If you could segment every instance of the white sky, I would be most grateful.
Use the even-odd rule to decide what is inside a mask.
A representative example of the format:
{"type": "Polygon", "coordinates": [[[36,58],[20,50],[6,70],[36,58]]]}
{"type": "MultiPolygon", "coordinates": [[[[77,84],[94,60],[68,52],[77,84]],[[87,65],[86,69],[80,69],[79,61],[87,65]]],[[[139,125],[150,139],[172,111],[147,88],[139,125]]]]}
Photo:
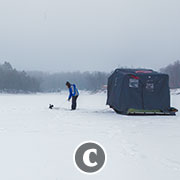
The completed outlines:
{"type": "Polygon", "coordinates": [[[118,66],[139,67],[144,67],[157,69],[170,63],[180,58],[180,0],[63,0],[0,0],[0,62],[9,61],[16,69],[51,71],[51,72],[60,71],[71,71],[82,70],[80,71],[93,70],[110,71],[118,66]]]}

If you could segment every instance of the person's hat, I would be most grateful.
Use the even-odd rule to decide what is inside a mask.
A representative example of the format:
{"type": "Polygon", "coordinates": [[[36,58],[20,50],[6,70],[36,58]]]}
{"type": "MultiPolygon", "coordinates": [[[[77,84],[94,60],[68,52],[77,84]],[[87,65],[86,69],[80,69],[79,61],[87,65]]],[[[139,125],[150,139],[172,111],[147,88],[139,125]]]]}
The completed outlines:
{"type": "Polygon", "coordinates": [[[69,86],[71,85],[70,82],[67,81],[66,84],[66,86],[70,87],[69,86]]]}

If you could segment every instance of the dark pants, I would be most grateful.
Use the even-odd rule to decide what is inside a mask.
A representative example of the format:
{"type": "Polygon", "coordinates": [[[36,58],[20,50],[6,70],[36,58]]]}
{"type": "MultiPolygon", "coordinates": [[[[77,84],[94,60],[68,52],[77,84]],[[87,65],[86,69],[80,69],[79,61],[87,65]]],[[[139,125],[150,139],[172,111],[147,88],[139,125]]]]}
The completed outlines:
{"type": "Polygon", "coordinates": [[[72,99],[72,104],[71,109],[74,110],[76,109],[77,104],[77,100],[78,96],[73,96],[72,99]]]}

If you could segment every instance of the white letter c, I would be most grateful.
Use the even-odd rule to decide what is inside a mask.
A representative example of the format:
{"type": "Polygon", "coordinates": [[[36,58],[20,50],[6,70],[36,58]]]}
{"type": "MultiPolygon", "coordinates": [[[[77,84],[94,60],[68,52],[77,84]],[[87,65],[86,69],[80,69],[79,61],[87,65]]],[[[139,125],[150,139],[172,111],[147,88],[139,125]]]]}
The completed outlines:
{"type": "Polygon", "coordinates": [[[97,162],[91,163],[90,160],[90,155],[91,153],[95,153],[97,156],[97,150],[95,149],[90,149],[86,151],[83,156],[83,160],[86,165],[90,167],[94,167],[98,165],[97,162]]]}

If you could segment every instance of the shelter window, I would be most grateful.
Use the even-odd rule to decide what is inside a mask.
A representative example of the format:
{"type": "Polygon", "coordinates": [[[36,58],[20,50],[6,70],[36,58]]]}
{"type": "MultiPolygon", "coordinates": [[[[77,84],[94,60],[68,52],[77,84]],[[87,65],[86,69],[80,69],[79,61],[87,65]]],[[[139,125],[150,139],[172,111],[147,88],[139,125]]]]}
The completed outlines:
{"type": "Polygon", "coordinates": [[[138,88],[139,86],[139,80],[137,79],[131,79],[133,78],[129,79],[129,87],[132,88],[138,88]]]}
{"type": "Polygon", "coordinates": [[[148,82],[146,84],[146,89],[151,92],[155,91],[154,90],[154,83],[150,82],[152,83],[148,82]]]}

